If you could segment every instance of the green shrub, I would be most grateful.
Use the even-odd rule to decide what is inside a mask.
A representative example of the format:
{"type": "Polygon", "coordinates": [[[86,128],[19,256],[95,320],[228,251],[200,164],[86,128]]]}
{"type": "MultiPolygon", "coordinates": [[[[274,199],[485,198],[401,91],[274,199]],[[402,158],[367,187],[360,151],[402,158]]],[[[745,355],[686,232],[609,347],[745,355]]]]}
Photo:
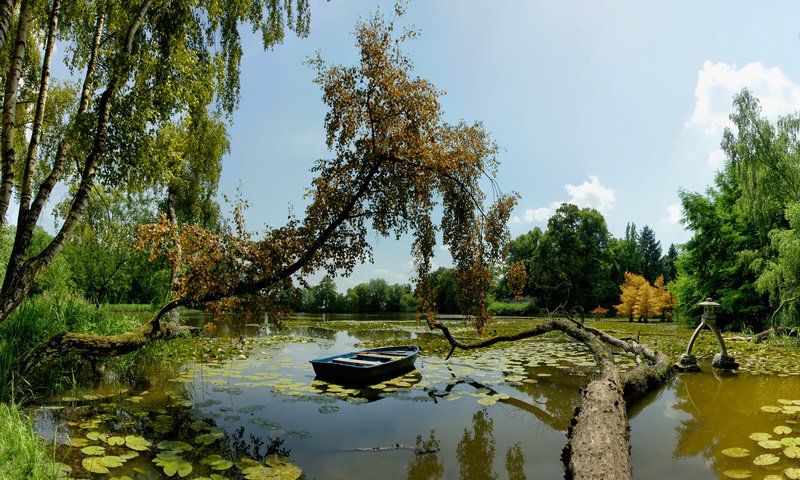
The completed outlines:
{"type": "Polygon", "coordinates": [[[490,303],[489,308],[490,313],[495,316],[536,316],[540,314],[540,309],[531,302],[527,301],[523,302],[510,302],[494,301],[490,303]]]}

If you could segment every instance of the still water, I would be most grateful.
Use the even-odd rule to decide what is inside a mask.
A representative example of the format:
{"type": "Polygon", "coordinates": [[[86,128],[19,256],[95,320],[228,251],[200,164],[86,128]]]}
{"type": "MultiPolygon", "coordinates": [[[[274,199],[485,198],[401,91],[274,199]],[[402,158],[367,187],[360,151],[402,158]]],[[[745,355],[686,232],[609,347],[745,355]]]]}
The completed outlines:
{"type": "MultiPolygon", "coordinates": [[[[111,378],[91,390],[71,392],[49,399],[32,410],[37,430],[44,438],[58,442],[60,459],[72,468],[72,476],[83,478],[110,464],[105,473],[95,473],[96,479],[127,476],[132,479],[180,478],[261,478],[241,464],[241,459],[281,458],[302,470],[305,479],[462,479],[555,479],[564,477],[560,455],[572,412],[579,399],[578,389],[592,372],[592,361],[582,345],[566,340],[532,340],[449,360],[422,352],[412,373],[371,387],[352,389],[317,381],[307,360],[355,349],[362,341],[379,339],[389,344],[413,344],[419,332],[385,327],[386,318],[373,320],[381,327],[367,333],[332,330],[324,326],[288,328],[281,331],[231,324],[220,330],[225,342],[241,344],[241,352],[226,359],[153,366],[151,378],[130,385],[111,378]]],[[[756,479],[800,466],[800,461],[759,446],[749,435],[754,432],[768,433],[775,439],[799,437],[796,412],[763,412],[761,406],[779,408],[800,398],[799,377],[738,375],[717,377],[706,364],[705,373],[678,375],[666,386],[632,407],[630,412],[635,479],[674,478],[714,479],[747,469],[756,479]],[[766,466],[753,465],[754,457],[772,451],[779,460],[766,466]],[[747,448],[749,456],[730,458],[721,451],[733,447],[747,448]],[[790,428],[781,435],[773,431],[778,425],[790,428]]],[[[631,365],[631,358],[619,357],[620,364],[631,365]]]]}

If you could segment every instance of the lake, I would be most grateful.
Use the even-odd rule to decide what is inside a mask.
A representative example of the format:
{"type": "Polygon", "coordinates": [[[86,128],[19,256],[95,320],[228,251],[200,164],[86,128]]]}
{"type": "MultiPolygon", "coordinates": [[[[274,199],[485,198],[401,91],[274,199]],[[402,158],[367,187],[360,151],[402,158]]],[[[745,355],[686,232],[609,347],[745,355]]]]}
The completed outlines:
{"type": "MultiPolygon", "coordinates": [[[[594,365],[583,345],[561,338],[529,340],[445,359],[421,352],[414,372],[365,388],[348,388],[316,380],[308,360],[356,349],[368,340],[397,345],[414,343],[422,330],[390,327],[393,317],[377,317],[353,317],[360,329],[331,329],[321,316],[318,326],[275,328],[229,323],[216,330],[216,339],[194,339],[203,358],[195,362],[172,361],[140,366],[147,374],[109,376],[91,389],[75,390],[43,400],[28,410],[41,437],[59,444],[57,459],[70,466],[73,476],[82,477],[93,471],[98,478],[156,479],[172,473],[177,478],[294,478],[298,467],[306,479],[563,479],[560,455],[581,385],[587,382],[594,365]],[[267,457],[273,477],[262,476],[246,459],[261,460],[267,457]]],[[[694,479],[741,478],[747,470],[756,479],[800,467],[790,447],[799,442],[800,379],[793,375],[718,374],[702,361],[703,373],[682,374],[630,408],[635,479],[690,478],[694,479]]],[[[617,361],[626,369],[634,364],[630,356],[620,355],[617,361]]],[[[206,317],[190,319],[200,325],[206,317]]]]}

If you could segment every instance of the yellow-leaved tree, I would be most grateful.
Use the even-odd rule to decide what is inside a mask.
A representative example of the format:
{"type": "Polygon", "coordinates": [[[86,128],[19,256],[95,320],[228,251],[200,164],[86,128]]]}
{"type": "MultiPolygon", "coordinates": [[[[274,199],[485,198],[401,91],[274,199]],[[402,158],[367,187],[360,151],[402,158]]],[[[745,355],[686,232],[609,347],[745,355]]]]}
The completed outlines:
{"type": "Polygon", "coordinates": [[[665,320],[665,314],[670,311],[675,302],[675,297],[665,288],[663,275],[658,277],[652,286],[642,275],[626,272],[624,282],[621,286],[620,304],[615,306],[618,315],[628,317],[630,322],[635,318],[640,322],[646,322],[648,318],[660,316],[665,320]]]}

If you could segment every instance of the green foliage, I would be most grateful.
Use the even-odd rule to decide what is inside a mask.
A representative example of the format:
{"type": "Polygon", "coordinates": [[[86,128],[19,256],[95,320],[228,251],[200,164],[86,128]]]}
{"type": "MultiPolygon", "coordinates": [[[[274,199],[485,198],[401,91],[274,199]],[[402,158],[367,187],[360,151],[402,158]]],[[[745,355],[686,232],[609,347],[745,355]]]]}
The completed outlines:
{"type": "MultiPolygon", "coordinates": [[[[67,331],[106,335],[114,335],[126,332],[138,326],[140,322],[133,316],[123,315],[111,315],[103,309],[99,309],[85,301],[72,295],[59,296],[47,294],[34,296],[24,301],[8,320],[0,325],[0,399],[8,398],[14,385],[23,379],[12,378],[12,368],[17,359],[26,352],[57,333],[67,331]]],[[[57,365],[45,371],[25,372],[26,381],[18,384],[17,389],[28,383],[35,385],[46,385],[60,382],[61,369],[57,365]]],[[[71,366],[69,362],[64,362],[68,370],[71,366]]]]}
{"type": "Polygon", "coordinates": [[[134,251],[133,246],[135,225],[152,221],[156,218],[154,198],[143,195],[128,195],[119,191],[102,189],[98,187],[90,195],[84,214],[62,256],[57,258],[54,262],[65,261],[72,267],[72,280],[77,291],[96,304],[119,303],[161,303],[169,294],[169,272],[164,262],[151,262],[145,253],[134,251]]]}
{"type": "Polygon", "coordinates": [[[372,313],[395,312],[417,312],[418,302],[412,293],[410,286],[398,284],[390,285],[383,279],[373,279],[366,283],[359,284],[352,288],[344,295],[338,293],[334,282],[329,276],[325,276],[317,285],[303,291],[301,307],[303,311],[311,313],[372,313]]]}
{"type": "Polygon", "coordinates": [[[68,475],[64,471],[57,474],[58,466],[53,463],[52,456],[48,453],[28,420],[22,417],[16,405],[0,402],[0,464],[2,468],[0,472],[0,478],[12,480],[20,479],[35,480],[45,480],[68,475]]]}
{"type": "Polygon", "coordinates": [[[542,314],[541,309],[535,306],[535,304],[529,300],[526,301],[510,302],[495,301],[491,302],[489,308],[493,316],[536,316],[542,314]]]}

